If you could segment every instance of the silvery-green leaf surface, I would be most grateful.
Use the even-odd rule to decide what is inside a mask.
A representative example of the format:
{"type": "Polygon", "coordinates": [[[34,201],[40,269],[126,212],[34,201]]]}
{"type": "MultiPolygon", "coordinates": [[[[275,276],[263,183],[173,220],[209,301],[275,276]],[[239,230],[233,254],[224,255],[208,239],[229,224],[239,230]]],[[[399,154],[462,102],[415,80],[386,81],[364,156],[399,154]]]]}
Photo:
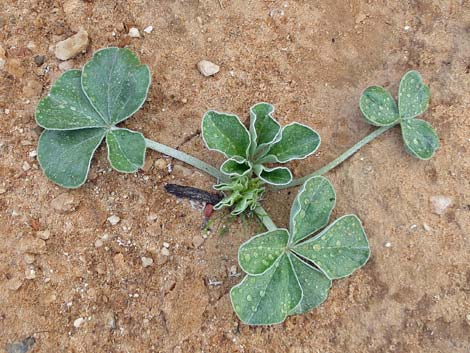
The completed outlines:
{"type": "Polygon", "coordinates": [[[82,74],[82,88],[92,105],[101,116],[108,126],[112,126],[128,118],[141,108],[146,99],[150,83],[150,72],[147,66],[141,64],[137,56],[131,50],[124,48],[106,48],[96,52],[91,60],[84,66],[82,74]]]}
{"type": "Polygon", "coordinates": [[[260,275],[254,276],[248,275],[237,285],[231,289],[230,294],[233,307],[240,320],[247,324],[254,325],[270,325],[284,321],[288,314],[297,306],[301,299],[302,295],[302,291],[291,264],[286,254],[283,254],[269,269],[260,275]]]}
{"type": "Polygon", "coordinates": [[[281,129],[279,123],[273,118],[274,108],[271,104],[265,103],[258,103],[250,108],[250,131],[251,141],[250,152],[252,156],[258,156],[262,155],[269,150],[269,145],[275,141],[281,129]]]}
{"type": "Polygon", "coordinates": [[[272,145],[266,156],[260,159],[260,163],[275,163],[273,162],[285,163],[292,160],[305,158],[316,151],[320,144],[320,137],[316,131],[305,125],[298,123],[292,123],[282,128],[280,139],[272,145]]]}
{"type": "Polygon", "coordinates": [[[243,158],[239,157],[233,157],[228,159],[221,165],[220,170],[225,174],[229,176],[243,176],[249,174],[252,169],[250,163],[243,158]]]}
{"type": "Polygon", "coordinates": [[[81,84],[81,70],[70,70],[61,75],[54,83],[49,94],[39,102],[36,111],[36,121],[38,125],[46,129],[61,130],[70,130],[86,128],[102,127],[106,127],[108,124],[93,107],[84,93],[81,84]]]}
{"type": "Polygon", "coordinates": [[[90,128],[86,129],[65,131],[53,130],[46,130],[41,134],[38,145],[38,160],[41,167],[48,178],[59,185],[68,188],[75,188],[81,186],[85,181],[88,173],[91,160],[94,153],[102,141],[106,133],[106,129],[102,128],[90,128]]]}
{"type": "Polygon", "coordinates": [[[408,119],[401,122],[402,135],[406,150],[414,157],[424,160],[430,159],[439,147],[439,139],[437,133],[429,123],[420,119],[408,119]]]}
{"type": "Polygon", "coordinates": [[[360,99],[360,108],[365,119],[371,124],[377,126],[387,126],[395,124],[398,121],[400,117],[397,105],[395,101],[389,92],[383,88],[378,86],[371,86],[364,91],[360,99]]]}
{"type": "Polygon", "coordinates": [[[355,215],[347,215],[338,219],[315,237],[294,246],[291,251],[312,262],[320,269],[331,279],[337,279],[347,276],[365,264],[369,258],[370,251],[367,237],[360,221],[355,215]]]}
{"type": "Polygon", "coordinates": [[[330,215],[335,205],[336,199],[335,191],[332,185],[328,179],[322,176],[315,176],[306,181],[298,193],[291,208],[290,225],[291,243],[296,243],[314,233],[328,224],[330,215]]]}
{"type": "Polygon", "coordinates": [[[221,113],[214,111],[209,111],[203,116],[202,127],[202,136],[208,148],[222,153],[227,157],[237,157],[247,158],[248,151],[250,143],[250,139],[249,132],[236,115],[221,113]]]}
{"type": "Polygon", "coordinates": [[[404,119],[411,119],[421,114],[427,110],[430,96],[430,91],[428,86],[423,83],[421,75],[416,71],[408,71],[403,77],[400,83],[398,97],[398,102],[400,117],[404,119]]]}
{"type": "Polygon", "coordinates": [[[131,173],[135,172],[144,165],[145,159],[146,145],[144,136],[140,133],[125,129],[113,129],[106,134],[106,141],[108,149],[108,160],[113,168],[120,172],[131,173]]]}
{"type": "Polygon", "coordinates": [[[263,166],[257,175],[265,182],[269,184],[278,186],[285,185],[289,184],[292,180],[292,174],[288,168],[284,167],[280,167],[268,168],[263,166]]]}

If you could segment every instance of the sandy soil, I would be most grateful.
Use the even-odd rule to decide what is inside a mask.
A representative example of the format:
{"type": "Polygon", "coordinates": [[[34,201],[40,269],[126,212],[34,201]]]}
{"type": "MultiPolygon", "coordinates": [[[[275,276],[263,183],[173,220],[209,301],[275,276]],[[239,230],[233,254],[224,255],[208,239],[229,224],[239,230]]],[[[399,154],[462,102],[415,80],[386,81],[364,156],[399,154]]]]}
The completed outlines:
{"type": "MultiPolygon", "coordinates": [[[[0,74],[0,347],[34,334],[36,342],[30,352],[388,352],[470,352],[470,159],[469,155],[470,121],[470,4],[467,0],[357,1],[128,0],[6,1],[0,1],[0,44],[6,51],[7,62],[0,74]],[[322,135],[322,145],[317,155],[291,165],[297,177],[316,170],[373,130],[362,119],[357,103],[362,90],[370,84],[384,85],[395,93],[402,73],[417,68],[431,86],[432,104],[425,117],[438,130],[442,147],[431,161],[418,161],[405,154],[398,128],[386,133],[328,175],[337,189],[338,203],[333,217],[356,212],[363,221],[371,243],[372,257],[368,264],[349,278],[336,282],[326,303],[309,314],[288,319],[283,325],[251,328],[238,322],[229,302],[228,290],[241,279],[229,275],[239,244],[249,236],[237,222],[223,238],[213,233],[196,249],[192,239],[201,235],[202,212],[185,201],[178,201],[163,191],[164,182],[189,184],[209,190],[214,180],[151,151],[146,171],[128,176],[110,170],[102,149],[93,161],[90,179],[81,189],[67,191],[49,183],[30,154],[36,147],[39,130],[33,119],[35,106],[61,72],[51,47],[84,26],[92,40],[87,52],[70,60],[69,67],[81,67],[95,50],[107,46],[127,46],[136,51],[152,70],[153,80],[147,104],[126,125],[151,137],[218,165],[221,157],[205,149],[199,136],[185,140],[199,129],[202,114],[210,108],[237,113],[246,118],[249,106],[261,100],[274,103],[281,123],[300,121],[313,127],[322,135]],[[197,71],[196,63],[204,58],[221,65],[221,72],[207,79],[197,71]],[[434,214],[431,196],[449,196],[454,203],[441,215],[434,214]],[[142,30],[152,24],[154,31],[138,39],[127,37],[128,27],[135,26],[142,30]],[[65,192],[69,202],[65,210],[54,210],[52,201],[65,192]],[[144,268],[140,257],[152,257],[154,265],[144,268]],[[113,227],[106,218],[117,214],[122,220],[113,227]],[[44,64],[37,66],[34,56],[46,55],[44,64]],[[160,253],[164,242],[168,243],[169,257],[160,253]],[[73,323],[81,317],[85,320],[77,329],[73,323]]],[[[270,192],[264,204],[279,225],[286,225],[294,191],[270,192]]]]}

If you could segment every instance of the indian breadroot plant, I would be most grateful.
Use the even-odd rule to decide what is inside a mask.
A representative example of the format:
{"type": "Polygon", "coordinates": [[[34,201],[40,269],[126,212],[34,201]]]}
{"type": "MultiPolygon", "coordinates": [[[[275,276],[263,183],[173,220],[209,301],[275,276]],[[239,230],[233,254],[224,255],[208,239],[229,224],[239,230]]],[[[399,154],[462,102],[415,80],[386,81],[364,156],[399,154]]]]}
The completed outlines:
{"type": "Polygon", "coordinates": [[[440,145],[437,134],[428,122],[415,118],[428,108],[429,90],[416,70],[406,73],[400,82],[397,105],[389,92],[378,86],[368,87],[361,96],[360,107],[365,119],[378,128],[325,166],[306,176],[294,179],[289,169],[278,164],[305,158],[315,152],[320,144],[320,135],[312,129],[297,122],[281,127],[274,117],[274,107],[267,103],[258,103],[251,107],[249,128],[245,127],[237,116],[212,110],[205,114],[202,121],[202,137],[208,148],[223,153],[227,159],[218,169],[194,157],[145,137],[142,133],[118,126],[139,110],[146,100],[151,80],[150,70],[129,49],[106,48],[96,52],[83,69],[67,71],[54,83],[48,96],[39,101],[36,112],[37,124],[44,128],[38,142],[38,161],[46,176],[61,187],[74,188],[81,186],[86,180],[93,154],[105,139],[109,164],[117,171],[127,173],[135,172],[144,165],[146,149],[149,148],[187,163],[217,178],[215,189],[225,192],[225,196],[214,208],[229,207],[233,215],[253,212],[262,222],[268,231],[255,236],[240,246],[238,260],[246,277],[230,291],[230,295],[235,312],[242,322],[253,325],[267,325],[281,322],[290,315],[305,313],[323,302],[327,296],[333,280],[348,276],[366,263],[370,255],[368,240],[361,222],[356,215],[344,215],[327,226],[337,198],[333,186],[323,175],[343,162],[365,145],[395,125],[400,125],[406,150],[419,159],[430,159],[440,145]],[[278,228],[260,204],[267,188],[281,189],[302,185],[291,208],[289,229],[278,228]]]}

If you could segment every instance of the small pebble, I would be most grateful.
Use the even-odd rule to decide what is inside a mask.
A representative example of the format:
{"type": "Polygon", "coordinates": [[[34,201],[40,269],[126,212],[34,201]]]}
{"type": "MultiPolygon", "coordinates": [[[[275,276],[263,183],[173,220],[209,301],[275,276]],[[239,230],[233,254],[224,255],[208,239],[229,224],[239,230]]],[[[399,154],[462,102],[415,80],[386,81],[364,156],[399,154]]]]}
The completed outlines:
{"type": "Polygon", "coordinates": [[[440,215],[442,215],[446,213],[447,208],[453,204],[453,201],[451,197],[440,195],[436,195],[438,196],[431,196],[430,200],[432,204],[434,213],[440,215]]]}
{"type": "Polygon", "coordinates": [[[6,53],[2,46],[0,46],[0,70],[3,70],[6,64],[7,59],[6,57],[6,53]]]}
{"type": "Polygon", "coordinates": [[[197,235],[192,238],[192,243],[195,248],[199,248],[204,242],[204,238],[200,237],[202,236],[197,235]]]}
{"type": "Polygon", "coordinates": [[[107,218],[108,222],[112,225],[115,225],[119,223],[120,221],[120,217],[116,216],[117,215],[113,215],[107,218]]]}
{"type": "Polygon", "coordinates": [[[39,66],[43,65],[46,59],[46,56],[42,55],[35,55],[33,58],[34,61],[37,66],[39,66]]]}
{"type": "Polygon", "coordinates": [[[423,227],[425,231],[429,232],[433,230],[432,227],[431,228],[428,224],[424,223],[423,222],[423,227]]]}
{"type": "Polygon", "coordinates": [[[31,166],[30,165],[27,161],[24,161],[22,165],[22,167],[23,171],[27,171],[30,170],[31,166]]]}
{"type": "Polygon", "coordinates": [[[67,71],[73,68],[74,64],[72,60],[68,60],[68,61],[61,62],[58,66],[61,71],[67,71]]]}
{"type": "Polygon", "coordinates": [[[85,319],[81,317],[79,319],[78,317],[75,321],[74,319],[73,325],[74,327],[79,328],[85,321],[85,319]]]}
{"type": "Polygon", "coordinates": [[[145,33],[150,34],[153,30],[153,26],[147,26],[144,30],[145,33]]]}
{"type": "Polygon", "coordinates": [[[164,256],[169,256],[170,254],[169,250],[165,247],[164,246],[161,250],[161,254],[164,256]]]}
{"type": "Polygon", "coordinates": [[[167,163],[164,158],[160,158],[156,160],[154,164],[156,168],[162,170],[166,170],[167,168],[167,163]]]}
{"type": "Polygon", "coordinates": [[[35,257],[33,255],[29,254],[25,254],[24,256],[24,260],[26,264],[33,264],[35,260],[35,257]]]}
{"type": "Polygon", "coordinates": [[[203,75],[207,77],[214,75],[219,72],[220,68],[219,66],[207,60],[201,60],[197,65],[198,69],[202,75],[203,75]]]}
{"type": "Polygon", "coordinates": [[[129,31],[128,35],[133,38],[140,38],[140,34],[139,30],[135,27],[131,27],[129,31]]]}
{"type": "Polygon", "coordinates": [[[387,248],[389,248],[393,245],[389,242],[387,242],[383,245],[387,248]]]}
{"type": "Polygon", "coordinates": [[[30,336],[20,341],[13,342],[6,345],[6,353],[25,353],[29,352],[36,342],[35,338],[30,336]]]}
{"type": "Polygon", "coordinates": [[[51,234],[49,230],[46,230],[42,231],[38,231],[36,234],[40,239],[47,240],[49,239],[51,234]]]}
{"type": "Polygon", "coordinates": [[[110,311],[106,313],[104,318],[106,326],[111,330],[115,330],[117,326],[116,325],[116,319],[114,313],[111,311],[110,311]]]}
{"type": "Polygon", "coordinates": [[[95,247],[98,248],[102,247],[103,245],[103,241],[101,239],[97,239],[94,244],[95,247]]]}
{"type": "Polygon", "coordinates": [[[147,221],[149,222],[153,222],[157,220],[158,219],[158,215],[153,213],[147,216],[147,221]]]}
{"type": "Polygon", "coordinates": [[[74,200],[74,196],[70,193],[65,192],[59,195],[54,199],[51,201],[51,205],[53,209],[54,209],[60,213],[66,213],[74,211],[77,206],[78,206],[79,202],[74,200]]]}
{"type": "Polygon", "coordinates": [[[65,61],[70,59],[74,57],[86,49],[89,43],[88,33],[84,30],[82,28],[79,32],[65,40],[57,43],[55,49],[55,56],[59,59],[65,61]]]}
{"type": "Polygon", "coordinates": [[[141,259],[143,267],[145,268],[153,265],[153,261],[154,262],[152,258],[146,257],[142,257],[141,259]]]}
{"type": "Polygon", "coordinates": [[[22,286],[23,282],[20,278],[14,278],[16,277],[12,278],[6,283],[6,287],[11,291],[16,291],[22,286]]]}
{"type": "Polygon", "coordinates": [[[163,244],[163,247],[168,248],[169,248],[170,244],[167,242],[163,242],[162,246],[163,244]]]}
{"type": "Polygon", "coordinates": [[[25,278],[29,280],[31,280],[36,278],[36,272],[34,268],[32,267],[25,269],[25,278]]]}
{"type": "Polygon", "coordinates": [[[36,157],[37,155],[37,151],[35,150],[33,150],[29,152],[29,157],[32,158],[36,157]]]}

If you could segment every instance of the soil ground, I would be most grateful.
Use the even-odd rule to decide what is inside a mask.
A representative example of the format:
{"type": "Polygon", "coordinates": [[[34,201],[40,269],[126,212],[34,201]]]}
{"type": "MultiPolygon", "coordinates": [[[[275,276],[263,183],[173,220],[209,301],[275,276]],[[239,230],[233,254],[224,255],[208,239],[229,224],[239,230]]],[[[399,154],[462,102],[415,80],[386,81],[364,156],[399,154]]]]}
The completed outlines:
{"type": "MultiPolygon", "coordinates": [[[[357,1],[128,0],[0,1],[0,44],[6,51],[7,62],[0,74],[0,348],[34,334],[36,341],[30,352],[329,352],[470,352],[470,149],[470,3],[465,0],[357,1]],[[367,265],[347,279],[336,281],[325,304],[311,312],[271,327],[251,327],[241,324],[232,310],[227,292],[241,277],[229,276],[239,245],[256,231],[254,222],[245,233],[241,222],[235,222],[223,237],[213,231],[199,248],[193,245],[193,238],[201,236],[202,211],[163,192],[167,181],[211,190],[213,179],[151,151],[147,154],[147,169],[131,176],[110,171],[103,149],[93,159],[90,178],[82,188],[66,191],[48,181],[29,152],[36,149],[39,130],[34,121],[35,106],[61,72],[52,46],[84,27],[88,31],[91,42],[86,52],[72,59],[66,66],[80,68],[97,49],[108,46],[129,46],[151,69],[153,77],[147,104],[125,125],[159,141],[218,165],[222,156],[207,150],[197,135],[203,113],[209,108],[236,113],[246,119],[249,106],[260,101],[273,102],[282,125],[296,120],[314,127],[322,135],[322,144],[317,154],[291,165],[296,176],[302,176],[326,164],[372,130],[361,117],[357,102],[363,89],[372,84],[383,85],[395,93],[401,76],[409,69],[419,69],[432,91],[432,103],[424,116],[439,132],[441,147],[431,161],[418,161],[405,153],[398,127],[390,130],[328,175],[337,190],[338,203],[332,218],[355,212],[363,221],[370,240],[372,257],[367,265]],[[195,64],[205,58],[222,66],[219,73],[207,79],[198,72],[195,64]],[[431,196],[451,197],[452,203],[441,216],[434,213],[431,196]],[[57,211],[50,203],[65,191],[69,210],[57,211]],[[133,25],[141,30],[142,38],[128,38],[127,31],[133,25]],[[153,266],[142,267],[142,256],[153,258],[153,266]],[[111,214],[122,220],[113,227],[107,220],[111,214]],[[37,55],[47,56],[39,67],[33,58],[37,55]],[[145,35],[142,30],[152,24],[153,32],[145,35]],[[79,317],[85,320],[78,328],[73,325],[79,317]],[[160,253],[165,242],[170,256],[160,253]]],[[[263,203],[277,224],[285,227],[295,190],[269,193],[263,203]]]]}

